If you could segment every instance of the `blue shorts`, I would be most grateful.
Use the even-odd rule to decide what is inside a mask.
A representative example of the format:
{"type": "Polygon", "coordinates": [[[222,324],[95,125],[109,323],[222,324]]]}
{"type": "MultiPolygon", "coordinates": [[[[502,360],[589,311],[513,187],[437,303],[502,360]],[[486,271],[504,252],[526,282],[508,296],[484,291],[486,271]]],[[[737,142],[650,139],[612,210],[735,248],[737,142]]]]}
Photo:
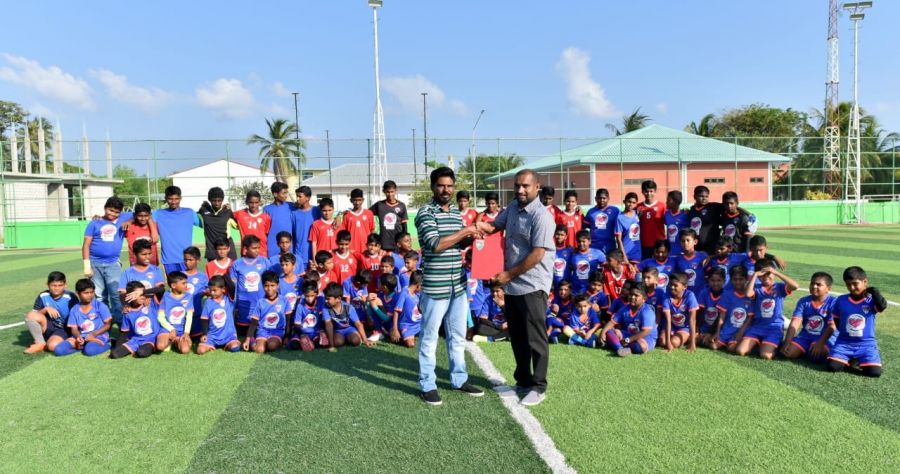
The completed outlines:
{"type": "Polygon", "coordinates": [[[679,333],[690,334],[690,328],[688,327],[672,327],[671,334],[672,335],[679,333]]]}
{"type": "Polygon", "coordinates": [[[69,336],[65,329],[56,326],[48,322],[47,327],[43,334],[44,340],[47,341],[53,336],[57,336],[63,339],[67,339],[69,336]]]}
{"type": "Polygon", "coordinates": [[[284,335],[284,330],[272,330],[262,328],[258,329],[255,338],[265,338],[267,339],[272,337],[276,337],[282,340],[284,335]]]}
{"type": "Polygon", "coordinates": [[[250,312],[251,308],[255,302],[251,302],[246,300],[238,300],[235,305],[237,312],[237,316],[235,322],[237,325],[246,326],[250,325],[250,312]]]}
{"type": "Polygon", "coordinates": [[[175,263],[163,264],[163,266],[167,275],[172,273],[176,271],[185,272],[187,269],[185,264],[183,262],[179,263],[175,263]]]}
{"type": "Polygon", "coordinates": [[[407,325],[399,324],[398,327],[402,338],[414,337],[418,335],[421,331],[421,324],[413,324],[407,325]]]}
{"type": "Polygon", "coordinates": [[[561,328],[565,327],[563,322],[560,318],[556,317],[548,316],[546,319],[546,323],[545,323],[548,328],[552,327],[555,328],[561,328]]]}
{"type": "Polygon", "coordinates": [[[737,333],[739,329],[734,327],[730,325],[724,325],[720,331],[719,336],[719,344],[727,344],[735,342],[734,338],[737,333]]]}
{"type": "Polygon", "coordinates": [[[857,343],[837,343],[832,347],[828,359],[840,362],[849,365],[850,361],[854,359],[858,362],[860,367],[871,366],[881,366],[881,356],[876,342],[859,342],[857,343]]]}
{"type": "Polygon", "coordinates": [[[639,342],[632,342],[629,346],[633,354],[642,354],[651,352],[655,348],[656,342],[656,338],[645,337],[640,341],[644,341],[648,346],[645,352],[639,342]]]}
{"type": "Polygon", "coordinates": [[[149,344],[155,348],[156,339],[155,341],[156,333],[151,337],[133,337],[126,342],[125,346],[133,353],[137,351],[139,347],[145,344],[149,344]]]}
{"type": "Polygon", "coordinates": [[[783,331],[781,327],[750,326],[744,334],[744,338],[754,340],[760,344],[766,344],[777,347],[782,343],[783,331]]]}
{"type": "Polygon", "coordinates": [[[356,328],[351,326],[350,327],[340,328],[334,328],[334,330],[335,334],[339,334],[345,337],[345,338],[349,336],[351,334],[358,334],[358,332],[356,328]]]}
{"type": "Polygon", "coordinates": [[[238,339],[236,333],[231,333],[218,336],[207,336],[207,341],[205,344],[218,348],[224,346],[232,341],[237,341],[238,339]]]}
{"type": "MultiPolygon", "coordinates": [[[[820,337],[815,335],[807,334],[802,334],[791,339],[791,344],[802,350],[804,354],[809,354],[812,345],[818,341],[820,337]]],[[[830,341],[826,345],[826,349],[830,352],[832,345],[830,341]]]]}

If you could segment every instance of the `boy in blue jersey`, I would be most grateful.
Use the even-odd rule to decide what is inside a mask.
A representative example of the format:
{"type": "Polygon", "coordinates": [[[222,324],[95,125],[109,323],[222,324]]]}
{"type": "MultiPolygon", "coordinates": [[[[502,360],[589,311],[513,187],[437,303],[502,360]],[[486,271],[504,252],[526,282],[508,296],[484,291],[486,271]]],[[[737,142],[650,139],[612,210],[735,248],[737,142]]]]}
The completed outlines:
{"type": "Polygon", "coordinates": [[[261,274],[270,268],[271,264],[267,258],[260,255],[260,239],[254,235],[246,235],[242,240],[242,256],[233,263],[229,272],[229,276],[235,287],[235,304],[237,311],[237,315],[235,323],[240,333],[244,333],[250,322],[250,311],[261,296],[262,290],[261,274]]]}
{"type": "Polygon", "coordinates": [[[191,296],[193,308],[193,318],[188,335],[199,337],[201,328],[200,319],[200,315],[203,305],[203,298],[208,295],[208,286],[209,278],[204,271],[198,271],[199,260],[201,255],[199,248],[193,246],[184,250],[184,258],[186,269],[184,273],[187,279],[186,289],[187,293],[191,296]]]}
{"type": "MultiPolygon", "coordinates": [[[[751,274],[754,270],[753,264],[746,253],[736,253],[732,252],[733,244],[731,237],[724,236],[719,238],[715,245],[716,249],[716,253],[706,258],[704,262],[704,275],[708,275],[715,268],[721,268],[725,271],[727,276],[731,267],[740,264],[748,268],[751,274]]],[[[730,282],[730,278],[726,278],[726,286],[730,282]]]]}
{"type": "Polygon", "coordinates": [[[608,318],[607,314],[610,306],[609,298],[603,290],[603,275],[601,271],[593,271],[589,278],[589,285],[588,290],[585,294],[587,297],[592,309],[600,316],[601,322],[605,322],[608,318]]]}
{"type": "Polygon", "coordinates": [[[121,303],[117,292],[121,271],[120,256],[125,233],[121,224],[128,221],[133,217],[131,213],[121,214],[125,204],[117,197],[108,198],[104,206],[104,216],[100,219],[91,220],[85,229],[82,249],[83,267],[83,272],[85,276],[92,279],[97,289],[96,296],[111,309],[114,319],[118,320],[121,316],[121,303]]]}
{"type": "Polygon", "coordinates": [[[251,322],[247,336],[243,343],[243,349],[247,351],[252,350],[257,353],[271,352],[279,350],[282,346],[286,322],[286,309],[288,309],[288,302],[279,293],[279,279],[277,273],[270,271],[265,271],[262,275],[263,295],[251,309],[250,316],[251,322]]]}
{"type": "Polygon", "coordinates": [[[753,311],[753,301],[746,295],[747,277],[747,269],[742,264],[731,268],[730,274],[732,286],[731,291],[723,291],[722,296],[719,300],[716,307],[720,315],[717,322],[717,326],[712,338],[710,345],[712,349],[717,350],[724,348],[729,352],[734,352],[746,328],[745,323],[753,311]]]}
{"type": "Polygon", "coordinates": [[[601,330],[600,339],[601,344],[616,352],[618,356],[625,357],[634,354],[644,354],[650,352],[655,346],[658,336],[656,316],[656,311],[646,304],[647,296],[647,290],[643,283],[633,282],[627,290],[623,286],[622,293],[628,295],[629,301],[628,305],[620,309],[601,330]]]}
{"type": "Polygon", "coordinates": [[[570,267],[569,275],[572,286],[572,294],[582,294],[586,291],[588,286],[590,273],[600,269],[602,264],[606,262],[606,257],[602,251],[590,247],[590,233],[584,229],[576,233],[576,240],[579,247],[571,254],[569,267],[570,267]]]}
{"type": "Polygon", "coordinates": [[[82,279],[77,281],[75,286],[79,301],[70,311],[67,323],[71,336],[58,344],[53,351],[55,355],[62,356],[81,351],[88,356],[94,356],[104,353],[110,349],[108,333],[112,322],[112,318],[108,307],[101,301],[95,298],[95,286],[91,279],[82,279]]]}
{"type": "Polygon", "coordinates": [[[607,253],[616,247],[615,231],[618,218],[620,212],[617,207],[609,205],[609,193],[607,189],[601,188],[596,191],[595,198],[596,206],[590,209],[585,216],[583,228],[590,230],[591,240],[591,247],[607,253]]]}
{"type": "Polygon", "coordinates": [[[548,312],[545,323],[548,339],[554,343],[558,342],[558,336],[562,333],[565,323],[569,316],[574,310],[574,303],[572,295],[572,287],[570,281],[562,280],[557,288],[553,300],[549,302],[548,312]]]}
{"type": "Polygon", "coordinates": [[[364,344],[368,347],[375,345],[376,341],[370,340],[366,335],[365,329],[354,308],[342,300],[343,294],[340,284],[333,282],[324,287],[324,306],[321,313],[327,338],[330,342],[327,351],[332,352],[345,345],[356,346],[364,344]]]}
{"type": "Polygon", "coordinates": [[[760,357],[765,360],[771,360],[781,345],[785,320],[783,308],[785,298],[798,288],[797,283],[789,277],[776,270],[774,262],[770,259],[764,259],[756,263],[756,269],[747,285],[747,297],[753,300],[754,308],[744,325],[747,329],[743,332],[743,338],[738,341],[736,353],[741,356],[749,355],[754,349],[759,348],[760,357]],[[784,282],[775,282],[776,277],[784,282]]]}
{"type": "Polygon", "coordinates": [[[313,223],[321,217],[318,207],[311,205],[310,200],[312,196],[312,190],[307,186],[300,186],[295,191],[295,201],[291,208],[293,243],[294,247],[293,252],[298,257],[297,267],[301,275],[305,274],[308,269],[311,256],[309,236],[313,223]]]}
{"type": "MultiPolygon", "coordinates": [[[[123,318],[116,344],[110,354],[110,359],[118,359],[129,356],[140,358],[146,358],[153,354],[160,329],[157,317],[158,306],[154,297],[149,297],[142,294],[127,302],[123,310],[123,318]]],[[[141,290],[146,290],[142,282],[136,281],[130,281],[125,286],[125,290],[128,294],[141,290]]]]}
{"type": "Polygon", "coordinates": [[[781,349],[782,355],[789,359],[795,359],[805,356],[814,361],[824,361],[829,353],[835,328],[832,322],[832,310],[836,297],[830,295],[833,282],[831,275],[825,272],[815,272],[810,279],[809,295],[802,297],[797,303],[781,349]]]}
{"type": "Polygon", "coordinates": [[[291,337],[288,348],[292,350],[297,350],[301,349],[305,352],[312,352],[316,346],[323,347],[329,346],[329,342],[322,326],[321,313],[324,308],[324,298],[318,295],[318,283],[314,281],[304,281],[302,288],[303,297],[297,303],[295,307],[295,315],[291,337]]]}
{"type": "Polygon", "coordinates": [[[399,270],[398,276],[401,287],[408,287],[410,278],[413,272],[415,272],[419,267],[420,262],[419,253],[411,249],[410,251],[406,252],[403,259],[404,266],[399,270]]]}
{"type": "Polygon", "coordinates": [[[566,226],[561,224],[556,226],[554,237],[556,248],[555,256],[553,266],[553,273],[552,288],[555,289],[562,280],[569,280],[571,274],[570,261],[574,250],[567,245],[568,232],[566,226]]]}
{"type": "Polygon", "coordinates": [[[202,334],[196,353],[200,355],[222,348],[230,352],[240,352],[241,344],[238,338],[234,322],[234,306],[232,300],[227,293],[225,277],[218,275],[211,277],[209,284],[209,297],[205,300],[201,315],[202,334]]]}
{"type": "Polygon", "coordinates": [[[282,232],[287,232],[289,236],[293,229],[292,206],[288,203],[289,195],[288,185],[282,182],[276,181],[270,187],[273,197],[274,202],[263,207],[263,212],[267,214],[271,217],[271,224],[267,238],[267,248],[268,254],[266,257],[272,259],[276,258],[282,253],[278,245],[278,235],[282,232]]]}
{"type": "Polygon", "coordinates": [[[36,354],[46,350],[53,351],[57,345],[68,337],[65,329],[70,311],[78,302],[78,296],[66,289],[66,277],[62,272],[54,271],[48,274],[47,283],[47,290],[42,292],[36,297],[32,310],[25,315],[25,324],[33,339],[33,343],[23,352],[27,354],[36,354]]]}
{"type": "Polygon", "coordinates": [[[280,268],[276,274],[279,275],[279,295],[285,299],[288,305],[285,311],[286,321],[284,337],[284,341],[290,340],[290,334],[292,330],[295,307],[297,302],[300,298],[300,292],[298,286],[303,283],[295,271],[296,257],[291,253],[282,253],[279,258],[280,268]]]}
{"type": "Polygon", "coordinates": [[[489,288],[486,288],[484,281],[471,277],[471,266],[472,252],[469,250],[464,253],[464,265],[467,282],[466,291],[470,310],[467,316],[467,324],[466,322],[467,331],[466,340],[471,340],[474,335],[475,321],[478,317],[478,313],[487,298],[489,298],[489,288]]]}
{"type": "Polygon", "coordinates": [[[827,369],[833,372],[841,372],[847,369],[853,361],[857,362],[863,374],[870,377],[880,377],[882,373],[882,365],[880,353],[875,335],[876,316],[887,308],[887,302],[876,287],[868,287],[868,279],[866,273],[861,267],[854,266],[846,268],[842,275],[849,293],[838,296],[832,308],[833,324],[836,328],[838,334],[828,358],[827,369]]]}
{"type": "Polygon", "coordinates": [[[619,214],[615,226],[615,235],[618,247],[623,253],[628,261],[633,265],[637,265],[641,260],[642,254],[639,216],[635,210],[638,200],[637,194],[633,192],[628,192],[623,201],[624,207],[623,211],[619,214]]]}
{"type": "Polygon", "coordinates": [[[342,285],[343,295],[343,299],[357,310],[358,314],[365,314],[368,306],[369,294],[368,288],[372,278],[372,272],[364,268],[360,268],[355,275],[345,280],[342,285]]]}
{"type": "Polygon", "coordinates": [[[399,285],[397,276],[392,273],[384,273],[379,278],[379,292],[369,294],[368,299],[369,308],[372,318],[375,323],[375,330],[369,340],[377,341],[381,340],[386,331],[389,335],[393,328],[393,322],[402,310],[405,296],[403,289],[399,285]]]}
{"type": "Polygon", "coordinates": [[[568,337],[568,341],[570,345],[579,345],[592,348],[596,347],[598,336],[598,331],[601,326],[599,315],[593,310],[586,294],[581,294],[574,297],[574,306],[575,310],[569,314],[562,332],[568,337]]]}
{"type": "Polygon", "coordinates": [[[184,271],[186,268],[183,261],[183,251],[192,245],[193,226],[203,227],[200,219],[193,209],[180,207],[182,192],[178,186],[168,186],[165,190],[165,198],[168,208],[155,210],[152,215],[158,227],[162,249],[162,257],[161,262],[167,274],[174,271],[184,271]]]}
{"type": "Polygon", "coordinates": [[[680,240],[680,231],[690,227],[687,212],[680,208],[684,197],[680,191],[674,190],[667,193],[666,206],[667,210],[664,214],[664,223],[666,231],[666,238],[669,242],[670,246],[670,255],[675,256],[679,255],[682,251],[680,240]]]}
{"type": "Polygon", "coordinates": [[[656,241],[653,247],[653,256],[640,262],[637,267],[638,271],[642,272],[647,268],[656,268],[658,272],[657,279],[657,289],[663,292],[667,291],[669,281],[669,277],[674,271],[674,259],[669,257],[669,249],[670,243],[666,240],[661,239],[656,241]]]}
{"type": "Polygon", "coordinates": [[[703,273],[703,263],[707,256],[705,252],[695,250],[698,242],[698,235],[696,231],[692,229],[683,229],[680,237],[682,248],[682,253],[675,257],[674,267],[676,271],[684,273],[688,276],[689,283],[688,284],[689,288],[695,295],[700,293],[706,285],[705,275],[703,273]]]}
{"type": "Polygon", "coordinates": [[[401,311],[394,313],[393,328],[391,334],[392,341],[396,343],[402,343],[406,348],[411,348],[415,347],[416,341],[416,337],[421,331],[421,323],[422,315],[418,307],[419,297],[419,293],[423,278],[423,274],[421,270],[414,270],[409,277],[409,282],[407,286],[404,290],[405,294],[403,300],[401,311]]]}
{"type": "Polygon", "coordinates": [[[505,293],[503,285],[493,281],[490,286],[491,292],[491,297],[486,299],[478,313],[475,329],[475,334],[472,339],[475,342],[491,342],[504,340],[509,337],[508,328],[508,324],[505,315],[505,293]]]}
{"type": "Polygon", "coordinates": [[[698,343],[705,347],[713,347],[713,336],[717,327],[719,316],[719,312],[717,308],[718,303],[722,296],[725,284],[726,274],[723,269],[716,267],[707,276],[707,286],[700,293],[697,297],[699,307],[697,320],[699,328],[698,331],[698,343]]]}
{"type": "Polygon", "coordinates": [[[161,329],[156,339],[156,349],[161,352],[174,345],[176,351],[183,354],[189,353],[192,346],[190,335],[194,312],[193,297],[187,290],[187,275],[179,270],[168,274],[168,280],[170,291],[164,293],[159,302],[158,321],[161,329]]]}
{"type": "Polygon", "coordinates": [[[677,272],[671,275],[668,292],[663,295],[661,306],[661,310],[665,324],[661,329],[667,353],[684,345],[688,352],[695,352],[697,344],[697,324],[696,317],[699,305],[694,294],[687,288],[688,279],[685,274],[677,272]]]}
{"type": "Polygon", "coordinates": [[[269,259],[272,264],[271,270],[277,274],[282,275],[282,269],[279,257],[286,254],[290,254],[294,256],[295,265],[292,271],[298,276],[302,273],[296,263],[300,260],[297,255],[293,253],[294,246],[290,233],[286,231],[281,231],[276,236],[277,247],[280,251],[276,257],[270,257],[269,259]]]}
{"type": "Polygon", "coordinates": [[[133,247],[133,252],[135,256],[135,263],[130,267],[124,270],[120,276],[118,291],[120,297],[126,294],[126,286],[128,282],[134,281],[138,281],[142,283],[146,289],[164,286],[165,282],[163,274],[159,268],[150,263],[152,242],[142,239],[134,242],[133,247]]]}
{"type": "Polygon", "coordinates": [[[393,252],[389,252],[394,260],[394,268],[402,271],[409,252],[415,252],[412,247],[412,236],[406,231],[397,232],[395,242],[398,248],[393,252]]]}

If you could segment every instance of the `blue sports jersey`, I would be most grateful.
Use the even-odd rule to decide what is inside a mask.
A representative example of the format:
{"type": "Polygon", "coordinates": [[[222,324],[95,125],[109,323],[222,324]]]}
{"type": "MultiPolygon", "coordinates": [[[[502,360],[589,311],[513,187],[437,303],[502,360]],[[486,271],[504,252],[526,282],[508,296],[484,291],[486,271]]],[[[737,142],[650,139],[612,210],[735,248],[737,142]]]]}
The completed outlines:
{"type": "Polygon", "coordinates": [[[229,276],[235,285],[236,291],[236,300],[237,304],[253,304],[261,297],[262,291],[261,274],[270,267],[270,263],[266,257],[258,256],[252,260],[245,257],[238,258],[232,265],[229,271],[229,276]]]}
{"type": "Polygon", "coordinates": [[[634,335],[645,329],[651,329],[650,333],[644,338],[648,341],[655,341],[658,337],[656,317],[655,310],[645,303],[636,311],[632,311],[631,306],[625,306],[614,315],[613,319],[620,330],[626,337],[634,335]]]}
{"type": "MultiPolygon", "coordinates": [[[[477,313],[481,308],[487,296],[484,290],[484,286],[482,281],[477,279],[471,278],[471,271],[466,269],[467,283],[467,293],[469,301],[470,312],[477,313]]],[[[476,318],[479,315],[475,314],[476,318]]]]}
{"type": "MultiPolygon", "coordinates": [[[[558,306],[558,310],[557,317],[564,321],[574,310],[574,305],[573,298],[570,297],[569,299],[565,301],[560,298],[555,298],[552,304],[556,304],[558,306]]],[[[488,299],[492,301],[492,297],[488,299]]]]}
{"type": "Polygon", "coordinates": [[[155,210],[152,214],[153,220],[157,223],[162,249],[161,264],[168,264],[183,263],[183,251],[192,245],[193,226],[202,226],[199,216],[192,209],[180,207],[173,210],[168,208],[155,210]]]}
{"type": "Polygon", "coordinates": [[[748,273],[752,273],[753,265],[747,254],[741,253],[731,253],[724,259],[720,259],[714,256],[712,257],[704,268],[704,274],[708,276],[714,268],[722,268],[725,272],[725,280],[726,284],[730,283],[730,271],[733,266],[743,265],[748,269],[748,273]]]}
{"type": "Polygon", "coordinates": [[[358,288],[352,283],[353,277],[348,277],[342,284],[344,295],[350,297],[352,305],[359,311],[365,311],[365,309],[368,293],[368,288],[366,284],[358,288]]]}
{"type": "Polygon", "coordinates": [[[342,301],[340,310],[339,312],[330,307],[325,307],[322,312],[322,321],[331,321],[335,330],[340,330],[349,328],[354,326],[359,320],[356,310],[351,306],[343,302],[342,301]]]}
{"type": "Polygon", "coordinates": [[[695,295],[700,293],[706,286],[706,282],[702,267],[703,260],[707,259],[707,253],[700,251],[696,251],[692,257],[688,258],[681,254],[674,257],[675,261],[675,271],[685,273],[688,277],[688,287],[695,295]]]}
{"type": "Polygon", "coordinates": [[[577,331],[588,331],[601,323],[598,315],[592,308],[588,308],[588,311],[584,318],[576,311],[571,313],[565,321],[567,326],[577,331]]]}
{"type": "Polygon", "coordinates": [[[221,341],[225,341],[236,338],[236,333],[233,315],[234,313],[234,307],[230,298],[223,296],[220,302],[210,297],[205,301],[202,312],[201,319],[209,320],[208,327],[208,340],[221,341]]]}
{"type": "Polygon", "coordinates": [[[402,310],[397,324],[406,328],[413,328],[420,327],[421,323],[422,315],[418,307],[419,298],[417,294],[412,294],[406,289],[405,296],[403,299],[402,310]]]}
{"type": "Polygon", "coordinates": [[[250,313],[250,319],[258,321],[258,329],[264,333],[273,334],[283,334],[286,324],[286,314],[289,304],[283,296],[277,296],[275,300],[271,301],[263,295],[257,301],[251,308],[250,313]]]}
{"type": "Polygon", "coordinates": [[[673,214],[668,209],[664,214],[664,222],[666,230],[666,236],[670,246],[670,255],[678,255],[682,253],[682,248],[680,242],[680,231],[689,227],[689,222],[687,212],[680,209],[677,214],[673,214]]]}
{"type": "Polygon", "coordinates": [[[705,331],[710,331],[714,329],[718,318],[719,313],[717,307],[723,293],[714,296],[708,287],[701,290],[701,291],[697,298],[698,305],[701,307],[702,313],[698,313],[698,322],[700,322],[701,329],[705,331]]]}
{"type": "Polygon", "coordinates": [[[279,278],[279,295],[285,299],[288,305],[285,310],[286,315],[287,314],[293,313],[297,302],[301,295],[297,285],[303,281],[299,278],[291,282],[286,281],[284,277],[279,278]]]}
{"type": "MultiPolygon", "coordinates": [[[[269,258],[270,266],[269,270],[274,272],[279,275],[283,275],[280,259],[280,254],[274,257],[269,258]]],[[[293,273],[299,276],[302,272],[299,264],[295,264],[293,273]]],[[[293,254],[297,263],[300,261],[299,255],[293,254]]]]}
{"type": "Polygon", "coordinates": [[[122,223],[132,220],[133,213],[121,213],[119,217],[113,221],[106,220],[106,218],[90,221],[85,229],[84,236],[92,238],[89,248],[90,261],[101,263],[114,263],[119,261],[125,234],[122,228],[122,223]]]}
{"type": "Polygon", "coordinates": [[[624,247],[623,252],[628,260],[636,262],[640,261],[642,256],[639,218],[637,213],[633,212],[631,216],[627,215],[624,212],[619,214],[616,223],[616,235],[621,234],[624,247]]]}
{"type": "Polygon", "coordinates": [[[751,325],[755,327],[777,329],[783,329],[784,323],[784,310],[783,312],[784,299],[789,295],[783,282],[776,282],[770,290],[764,289],[758,282],[755,289],[754,306],[753,311],[754,317],[751,325]]]}
{"type": "Polygon", "coordinates": [[[570,265],[571,257],[573,253],[573,249],[569,247],[556,248],[553,269],[553,287],[556,288],[560,281],[569,279],[569,276],[571,272],[570,265]]]}
{"type": "Polygon", "coordinates": [[[835,343],[840,344],[863,343],[876,343],[875,333],[876,311],[871,296],[867,294],[859,300],[854,300],[850,294],[844,294],[837,297],[832,308],[832,314],[838,333],[835,343]]]}
{"type": "Polygon", "coordinates": [[[613,315],[614,315],[630,304],[621,298],[616,298],[610,302],[610,304],[608,312],[613,315]]]}
{"type": "Polygon", "coordinates": [[[684,330],[689,332],[690,328],[690,311],[699,309],[699,305],[694,293],[686,289],[680,300],[675,300],[671,294],[667,293],[662,299],[661,307],[664,312],[668,312],[670,316],[672,331],[684,330]]]}
{"type": "Polygon", "coordinates": [[[658,290],[664,292],[668,291],[669,277],[674,271],[675,265],[675,260],[670,257],[665,262],[660,262],[654,258],[649,258],[642,261],[637,266],[639,275],[644,270],[648,268],[656,268],[658,271],[658,281],[656,286],[658,290]]]}
{"type": "Polygon", "coordinates": [[[168,323],[175,328],[177,334],[183,334],[187,318],[188,312],[194,312],[193,297],[187,292],[179,298],[174,297],[171,292],[167,291],[163,296],[158,309],[163,313],[168,323]]]}
{"type": "Polygon", "coordinates": [[[826,295],[825,299],[820,306],[816,307],[813,296],[808,295],[799,299],[793,313],[793,318],[797,318],[801,319],[801,330],[796,337],[807,337],[813,339],[817,339],[822,336],[825,329],[832,320],[832,310],[837,298],[831,295],[826,295]]]}
{"type": "Polygon", "coordinates": [[[307,304],[305,298],[297,302],[295,313],[294,326],[300,329],[303,334],[310,338],[315,338],[322,329],[321,313],[324,306],[324,299],[318,296],[312,305],[307,304]]]}
{"type": "MultiPolygon", "coordinates": [[[[70,311],[67,326],[78,328],[78,332],[82,338],[85,338],[91,333],[95,331],[112,319],[111,314],[107,306],[101,301],[94,299],[86,312],[81,310],[81,304],[77,305],[70,311]]],[[[109,336],[108,331],[96,337],[104,342],[108,342],[109,336]]]]}
{"type": "Polygon", "coordinates": [[[267,238],[267,249],[269,258],[277,257],[281,253],[277,243],[277,234],[282,231],[293,233],[293,218],[292,207],[290,203],[286,202],[280,204],[273,202],[263,207],[263,212],[271,216],[271,224],[267,238]]]}
{"type": "Polygon", "coordinates": [[[497,304],[492,296],[484,302],[479,312],[478,317],[482,319],[486,319],[498,328],[506,321],[504,314],[504,308],[497,304]]]}
{"type": "Polygon", "coordinates": [[[43,291],[36,297],[33,308],[36,312],[47,307],[53,307],[59,314],[58,318],[47,317],[48,322],[57,328],[61,329],[65,329],[71,308],[78,304],[78,298],[72,291],[65,291],[57,298],[53,298],[49,291],[43,291]]]}
{"type": "Polygon", "coordinates": [[[723,313],[723,320],[722,327],[720,331],[720,340],[726,341],[731,340],[738,330],[743,326],[746,321],[748,316],[753,313],[753,301],[745,295],[741,295],[734,291],[724,292],[724,291],[716,306],[719,311],[723,313]]]}
{"type": "Polygon", "coordinates": [[[122,332],[128,332],[130,336],[129,340],[141,345],[148,342],[155,343],[156,337],[160,330],[158,319],[157,320],[158,307],[155,302],[151,299],[149,304],[135,309],[129,307],[123,308],[123,313],[121,329],[122,332]]]}
{"type": "Polygon", "coordinates": [[[402,271],[397,274],[398,287],[397,290],[399,291],[404,289],[409,286],[409,275],[406,271],[402,271]]]}
{"type": "Polygon", "coordinates": [[[399,288],[397,288],[392,294],[386,295],[380,291],[376,294],[383,304],[383,312],[390,318],[392,318],[395,312],[403,309],[403,302],[408,292],[399,288]]]}
{"type": "Polygon", "coordinates": [[[121,274],[119,282],[119,290],[126,290],[127,283],[133,281],[138,281],[142,283],[145,288],[149,289],[160,285],[165,282],[162,271],[157,267],[149,263],[144,271],[137,270],[134,266],[124,269],[121,274]]]}
{"type": "Polygon", "coordinates": [[[576,250],[572,252],[570,262],[571,274],[572,294],[580,294],[585,293],[589,285],[589,277],[591,272],[599,270],[602,263],[606,262],[605,254],[601,250],[593,248],[589,248],[587,253],[582,253],[576,250]]]}
{"type": "Polygon", "coordinates": [[[609,308],[610,304],[608,295],[601,290],[594,294],[587,294],[588,298],[588,302],[592,305],[596,304],[601,310],[609,308]]]}
{"type": "Polygon", "coordinates": [[[588,210],[584,220],[585,226],[590,230],[591,236],[591,247],[605,252],[615,247],[615,233],[616,225],[620,210],[614,206],[608,206],[604,209],[600,209],[596,206],[588,210]]]}
{"type": "Polygon", "coordinates": [[[293,252],[298,258],[296,266],[300,269],[301,273],[305,272],[311,257],[311,245],[309,241],[309,235],[312,224],[321,217],[318,206],[313,206],[306,210],[302,210],[294,204],[291,204],[293,242],[293,252]]]}
{"type": "Polygon", "coordinates": [[[203,272],[199,271],[195,273],[187,275],[187,292],[192,295],[194,310],[202,309],[202,305],[203,293],[207,290],[209,282],[208,276],[203,272]]]}

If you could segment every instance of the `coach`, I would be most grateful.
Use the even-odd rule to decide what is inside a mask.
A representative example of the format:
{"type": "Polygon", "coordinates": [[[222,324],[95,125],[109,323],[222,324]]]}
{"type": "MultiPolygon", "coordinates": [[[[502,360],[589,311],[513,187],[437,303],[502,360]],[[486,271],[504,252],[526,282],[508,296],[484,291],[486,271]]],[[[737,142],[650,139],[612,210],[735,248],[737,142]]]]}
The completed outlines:
{"type": "Polygon", "coordinates": [[[418,210],[415,220],[419,241],[423,254],[423,285],[418,307],[422,314],[419,356],[421,398],[430,405],[440,405],[442,401],[437,391],[435,370],[437,341],[440,325],[444,324],[448,355],[451,384],[454,389],[472,396],[482,396],[484,392],[468,383],[464,352],[467,316],[469,308],[465,273],[462,264],[463,241],[479,234],[474,226],[464,228],[458,207],[450,201],[454,195],[455,177],[454,171],[446,166],[432,170],[430,180],[433,199],[418,210]]]}
{"type": "Polygon", "coordinates": [[[517,388],[501,392],[501,396],[525,395],[519,403],[526,406],[538,405],[545,398],[549,353],[545,324],[548,295],[552,280],[551,271],[553,263],[555,246],[553,239],[555,227],[553,218],[537,198],[541,186],[537,175],[533,170],[525,169],[516,173],[514,188],[516,201],[504,209],[492,223],[478,223],[479,229],[487,235],[505,229],[505,245],[504,270],[494,279],[505,286],[505,315],[508,324],[510,340],[516,363],[514,375],[517,388]]]}

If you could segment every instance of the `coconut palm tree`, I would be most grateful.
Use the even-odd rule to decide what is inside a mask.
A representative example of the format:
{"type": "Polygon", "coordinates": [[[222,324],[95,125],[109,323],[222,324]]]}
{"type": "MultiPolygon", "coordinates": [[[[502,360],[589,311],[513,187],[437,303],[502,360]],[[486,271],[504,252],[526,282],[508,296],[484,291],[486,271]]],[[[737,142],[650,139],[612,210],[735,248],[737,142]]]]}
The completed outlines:
{"type": "Polygon", "coordinates": [[[652,120],[648,115],[640,113],[640,107],[638,107],[630,114],[623,117],[623,128],[621,129],[611,123],[606,123],[606,128],[617,136],[637,130],[646,126],[648,122],[652,120]]]}
{"type": "Polygon", "coordinates": [[[684,131],[697,135],[705,137],[712,137],[717,124],[717,120],[714,114],[710,113],[702,117],[698,125],[697,123],[692,121],[689,125],[684,128],[684,131]]]}
{"type": "Polygon", "coordinates": [[[306,147],[305,140],[296,138],[298,129],[296,124],[286,119],[266,119],[268,131],[266,137],[255,134],[250,136],[247,140],[248,145],[259,145],[260,171],[264,172],[271,167],[278,181],[287,182],[289,176],[296,176],[298,172],[297,166],[293,160],[297,160],[301,165],[305,163],[306,157],[303,151],[306,147]]]}

